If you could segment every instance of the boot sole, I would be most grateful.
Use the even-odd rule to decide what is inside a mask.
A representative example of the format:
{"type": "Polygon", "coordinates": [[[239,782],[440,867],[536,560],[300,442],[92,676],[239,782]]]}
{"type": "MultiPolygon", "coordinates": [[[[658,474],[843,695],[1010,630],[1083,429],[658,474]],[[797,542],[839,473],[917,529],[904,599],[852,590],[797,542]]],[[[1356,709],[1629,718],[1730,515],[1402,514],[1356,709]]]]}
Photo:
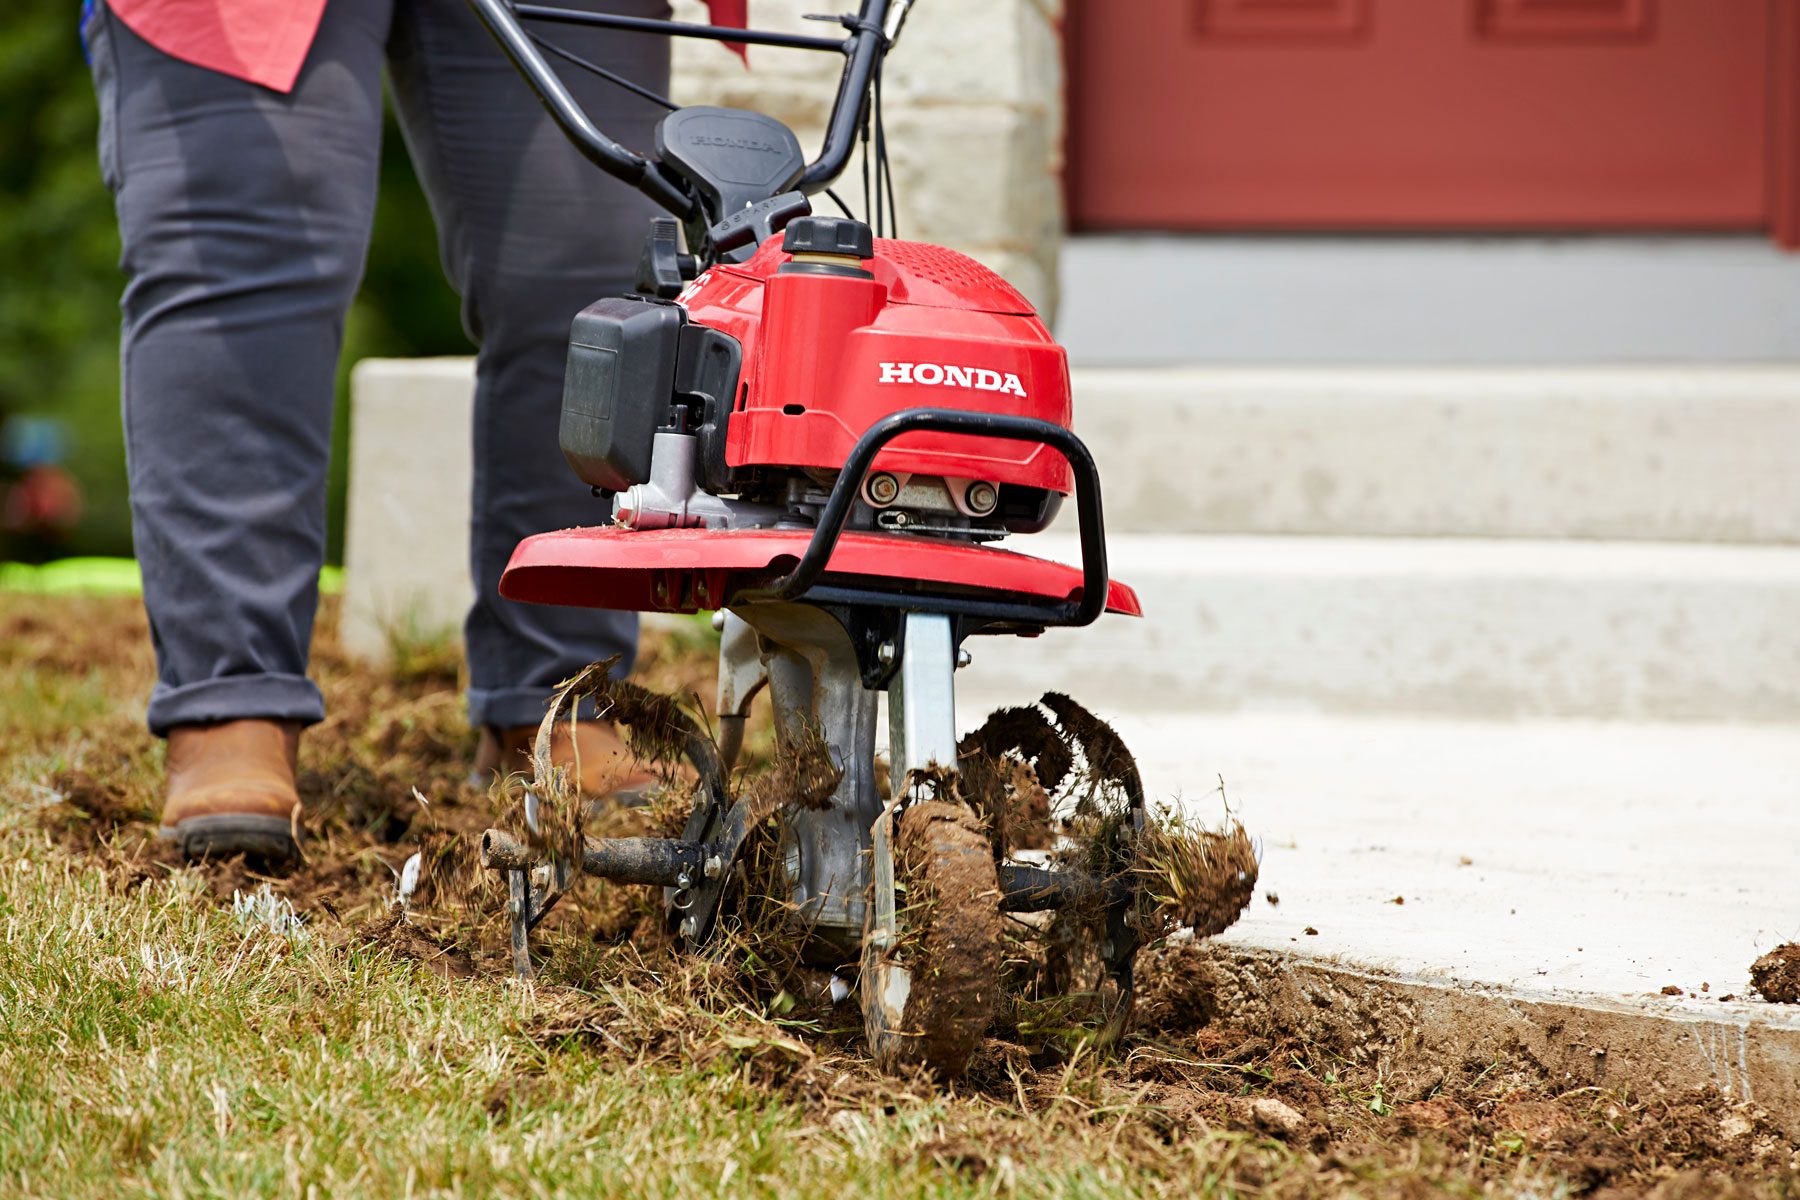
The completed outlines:
{"type": "Polygon", "coordinates": [[[185,857],[192,860],[225,858],[240,855],[272,863],[288,862],[298,857],[298,846],[289,819],[273,816],[241,814],[218,814],[187,818],[173,827],[160,827],[158,833],[159,839],[175,842],[185,857]]]}

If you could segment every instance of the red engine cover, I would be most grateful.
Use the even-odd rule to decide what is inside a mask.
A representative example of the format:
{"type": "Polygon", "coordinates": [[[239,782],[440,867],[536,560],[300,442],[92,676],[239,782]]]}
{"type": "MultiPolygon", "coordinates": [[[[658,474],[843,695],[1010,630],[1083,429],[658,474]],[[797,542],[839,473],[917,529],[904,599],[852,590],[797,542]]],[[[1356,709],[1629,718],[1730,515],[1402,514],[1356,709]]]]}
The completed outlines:
{"type": "MultiPolygon", "coordinates": [[[[939,407],[1023,415],[1067,426],[1072,418],[1067,358],[1023,296],[997,275],[963,254],[926,244],[878,238],[868,268],[875,279],[776,272],[789,258],[771,238],[747,264],[716,266],[697,278],[679,298],[693,320],[734,336],[744,347],[743,374],[728,433],[726,455],[729,465],[840,468],[858,437],[879,418],[904,408],[939,407]]],[[[881,469],[988,481],[1070,492],[1073,476],[1059,453],[1045,446],[966,436],[922,433],[905,436],[876,460],[881,469]]]]}

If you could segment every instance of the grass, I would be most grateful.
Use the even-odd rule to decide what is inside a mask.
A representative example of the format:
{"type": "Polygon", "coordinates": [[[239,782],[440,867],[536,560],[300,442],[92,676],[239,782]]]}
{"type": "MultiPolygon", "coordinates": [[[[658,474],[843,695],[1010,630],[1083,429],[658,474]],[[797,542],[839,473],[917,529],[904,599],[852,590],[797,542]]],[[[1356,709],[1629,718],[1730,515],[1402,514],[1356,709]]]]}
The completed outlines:
{"type": "MultiPolygon", "coordinates": [[[[1619,1130],[1621,1166],[1601,1180],[1641,1195],[1680,1168],[1727,1171],[1697,1195],[1793,1196],[1787,1144],[1759,1124],[1762,1158],[1718,1141],[1660,1139],[1656,1131],[1705,1110],[1623,1093],[1560,1098],[1519,1064],[1480,1064],[1424,1086],[1387,1066],[1338,1062],[1319,1047],[1280,1043],[1197,1017],[1177,956],[1148,963],[1139,1029],[1109,1060],[1003,1022],[959,1087],[877,1075],[862,1057],[853,1005],[834,1009],[799,979],[777,993],[730,954],[715,962],[674,956],[644,931],[641,901],[590,886],[550,918],[541,981],[528,987],[507,978],[498,889],[463,872],[467,834],[495,817],[491,799],[461,783],[473,738],[461,724],[454,665],[435,647],[414,647],[387,673],[352,664],[323,636],[316,668],[334,717],[308,736],[301,767],[313,856],[303,869],[266,881],[237,867],[181,867],[152,841],[160,749],[139,727],[151,666],[132,600],[0,594],[0,913],[0,1196],[584,1196],[955,1197],[959,1196],[1575,1196],[1593,1179],[1566,1131],[1619,1130]],[[393,908],[393,871],[417,848],[437,865],[404,918],[393,908]],[[230,900],[267,887],[294,903],[300,925],[237,910],[230,900]],[[1303,1123],[1285,1131],[1248,1106],[1271,1100],[1303,1123]]],[[[641,676],[661,689],[706,695],[707,639],[686,627],[648,645],[641,676]]]]}
{"type": "MultiPolygon", "coordinates": [[[[92,596],[138,595],[142,585],[138,565],[134,559],[111,557],[71,557],[40,564],[0,561],[0,590],[19,593],[92,596]]],[[[321,592],[331,595],[342,593],[343,570],[338,567],[325,567],[320,574],[321,592]]]]}
{"type": "MultiPolygon", "coordinates": [[[[23,1194],[310,1195],[417,1195],[539,1190],[545,1194],[688,1196],[721,1188],[772,1194],[879,1190],[933,1194],[928,1168],[866,1158],[855,1130],[815,1137],[797,1106],[769,1102],[726,1060],[703,1070],[621,1072],[603,1064],[574,1036],[542,1042],[530,1032],[547,1004],[530,990],[496,981],[457,985],[377,950],[302,945],[205,904],[192,877],[179,874],[121,896],[76,863],[16,862],[0,886],[7,1046],[0,1054],[0,1071],[12,1086],[0,1100],[5,1185],[23,1194]]],[[[900,1154],[928,1139],[937,1118],[929,1102],[880,1132],[879,1149],[900,1154]]]]}
{"type": "MultiPolygon", "coordinates": [[[[770,1094],[766,1074],[813,1057],[801,1044],[750,1014],[739,1014],[710,1061],[686,1069],[623,1064],[593,1050],[605,1027],[583,1032],[584,1005],[555,989],[534,990],[498,979],[452,981],[381,949],[296,938],[236,920],[189,871],[125,890],[26,831],[26,813],[14,809],[5,838],[12,860],[0,879],[0,1019],[9,1033],[0,1053],[0,1189],[23,1195],[636,1195],[990,1195],[998,1184],[1045,1196],[1113,1195],[1169,1182],[1141,1162],[1113,1160],[1098,1136],[995,1153],[990,1183],[938,1162],[946,1131],[1011,1123],[1005,1108],[918,1092],[887,1113],[850,1104],[827,1112],[770,1094]]],[[[1200,1166],[1204,1141],[1166,1160],[1168,1170],[1200,1166]]]]}

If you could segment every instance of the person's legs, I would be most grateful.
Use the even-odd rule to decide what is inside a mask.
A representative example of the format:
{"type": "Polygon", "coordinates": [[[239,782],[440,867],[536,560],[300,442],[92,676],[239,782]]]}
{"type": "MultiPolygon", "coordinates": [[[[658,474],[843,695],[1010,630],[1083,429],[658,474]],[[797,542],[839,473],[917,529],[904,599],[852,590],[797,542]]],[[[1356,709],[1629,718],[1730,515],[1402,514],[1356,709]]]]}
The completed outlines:
{"type": "MultiPolygon", "coordinates": [[[[471,724],[504,728],[537,724],[554,685],[589,663],[620,653],[628,669],[635,650],[637,621],[633,614],[519,604],[499,597],[498,579],[515,545],[526,535],[600,520],[603,509],[560,456],[557,431],[569,327],[577,311],[599,297],[629,292],[653,205],[584,160],[556,129],[529,89],[462,0],[399,0],[390,49],[390,75],[403,130],[438,223],[446,274],[462,296],[465,327],[481,347],[477,371],[471,561],[477,597],[466,624],[471,724]]],[[[664,38],[558,27],[553,36],[560,43],[659,92],[667,89],[668,51],[664,38]]],[[[572,71],[565,77],[601,128],[626,145],[648,150],[661,109],[605,83],[572,71]]],[[[667,15],[665,0],[617,0],[606,6],[639,15],[667,15]]]]}
{"type": "Polygon", "coordinates": [[[380,70],[391,10],[389,0],[332,2],[293,93],[284,95],[176,60],[151,46],[102,9],[90,20],[90,47],[102,111],[102,161],[117,207],[128,283],[123,298],[122,387],[135,541],[159,668],[148,721],[155,732],[248,718],[307,724],[323,718],[322,696],[306,674],[325,535],[325,488],[335,372],[345,312],[360,277],[374,205],[381,115],[380,70]]]}

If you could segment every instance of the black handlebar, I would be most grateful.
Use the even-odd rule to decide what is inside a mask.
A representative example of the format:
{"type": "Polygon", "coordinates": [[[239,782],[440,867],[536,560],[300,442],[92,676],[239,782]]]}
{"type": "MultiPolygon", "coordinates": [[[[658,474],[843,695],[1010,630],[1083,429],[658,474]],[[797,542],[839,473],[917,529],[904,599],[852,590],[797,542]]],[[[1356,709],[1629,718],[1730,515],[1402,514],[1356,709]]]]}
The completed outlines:
{"type": "Polygon", "coordinates": [[[797,186],[809,196],[822,191],[842,174],[852,153],[864,99],[868,94],[870,81],[889,47],[883,30],[890,0],[862,0],[861,10],[851,36],[842,43],[848,57],[833,105],[820,155],[806,170],[797,186]]]}
{"type": "Polygon", "coordinates": [[[851,34],[843,39],[736,29],[626,16],[502,0],[468,0],[475,12],[539,97],[559,127],[585,157],[684,220],[694,215],[700,206],[694,196],[655,162],[613,141],[594,124],[556,73],[519,20],[525,18],[687,37],[843,53],[847,58],[819,157],[808,165],[796,187],[810,195],[824,190],[843,172],[853,151],[863,100],[888,44],[884,30],[892,0],[861,0],[858,16],[843,19],[851,34]]]}
{"type": "Polygon", "coordinates": [[[559,127],[585,157],[610,174],[640,190],[657,203],[685,219],[697,209],[696,200],[658,170],[651,161],[618,144],[596,127],[521,25],[509,0],[468,0],[481,20],[536,92],[559,127]]]}

